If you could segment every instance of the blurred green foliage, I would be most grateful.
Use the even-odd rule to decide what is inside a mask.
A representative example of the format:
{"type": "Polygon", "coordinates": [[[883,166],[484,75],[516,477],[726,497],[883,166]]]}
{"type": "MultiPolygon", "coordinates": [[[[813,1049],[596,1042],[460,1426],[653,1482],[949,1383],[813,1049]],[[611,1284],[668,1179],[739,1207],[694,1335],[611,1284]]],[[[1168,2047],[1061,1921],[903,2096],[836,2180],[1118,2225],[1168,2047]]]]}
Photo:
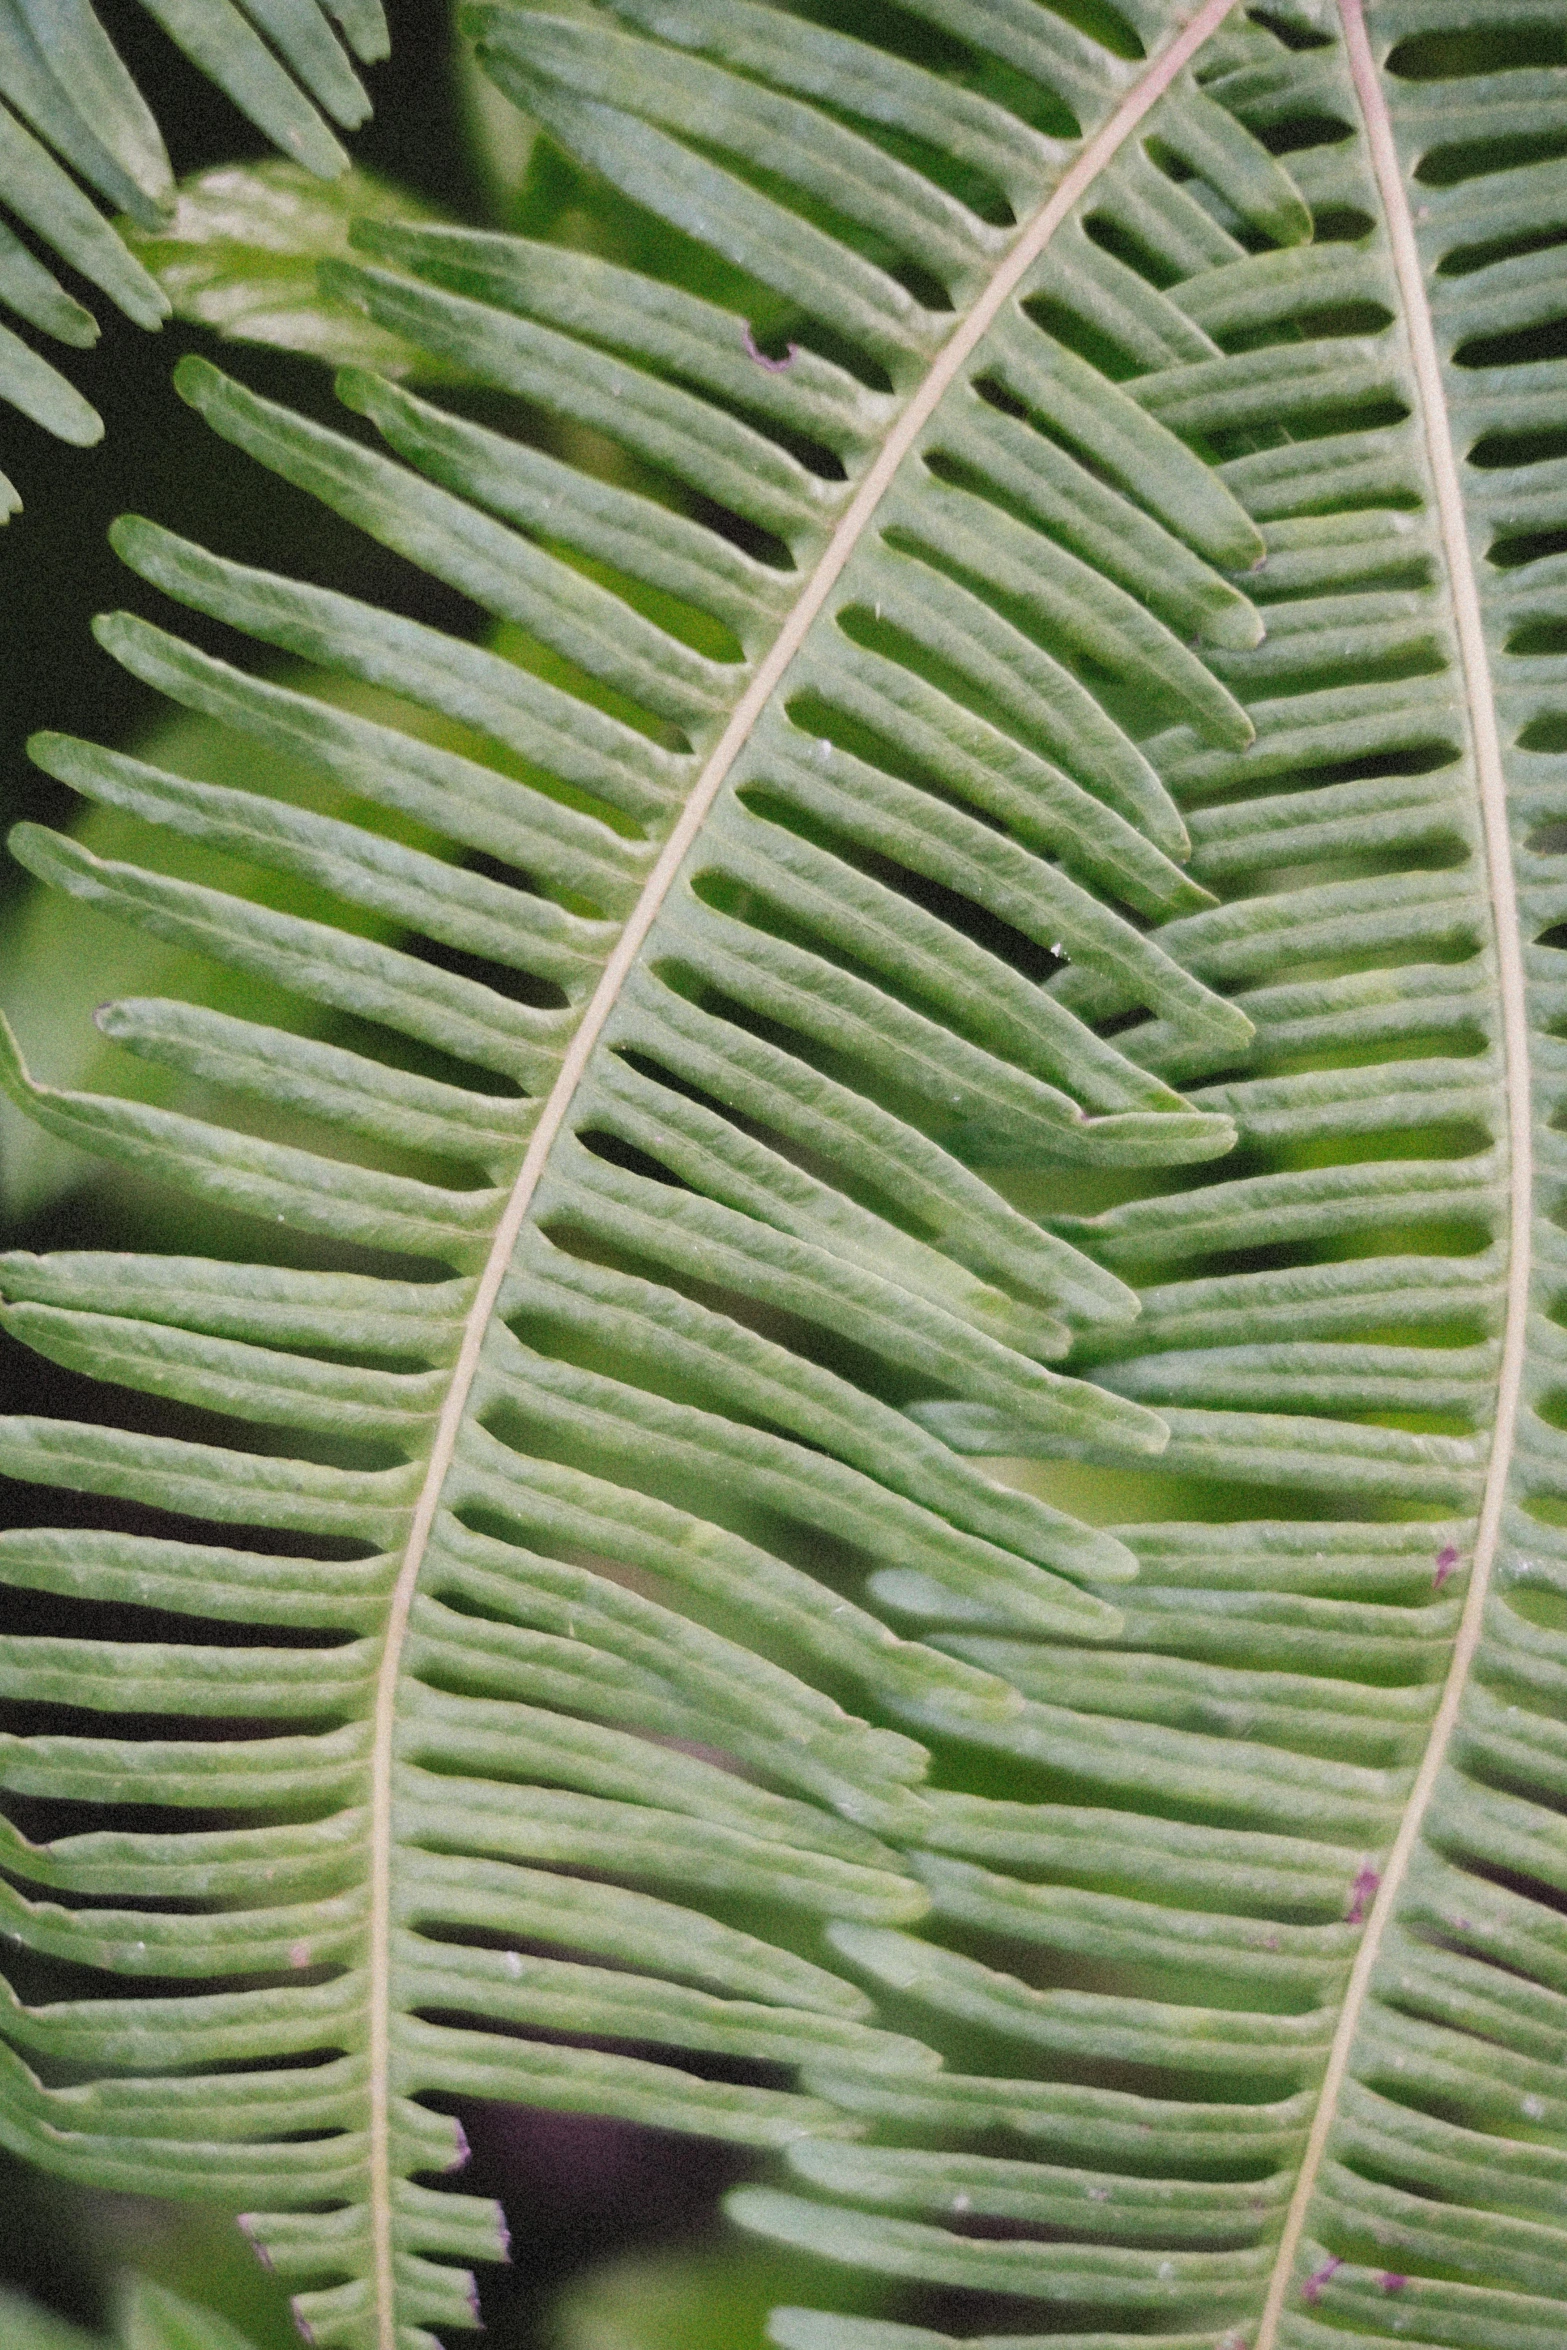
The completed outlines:
{"type": "Polygon", "coordinates": [[[655,2255],[625,2259],[593,2268],[562,2292],[553,2315],[554,2337],[550,2350],[765,2350],[767,2313],[788,2296],[796,2280],[791,2265],[766,2252],[717,2250],[686,2255],[655,2255]]]}

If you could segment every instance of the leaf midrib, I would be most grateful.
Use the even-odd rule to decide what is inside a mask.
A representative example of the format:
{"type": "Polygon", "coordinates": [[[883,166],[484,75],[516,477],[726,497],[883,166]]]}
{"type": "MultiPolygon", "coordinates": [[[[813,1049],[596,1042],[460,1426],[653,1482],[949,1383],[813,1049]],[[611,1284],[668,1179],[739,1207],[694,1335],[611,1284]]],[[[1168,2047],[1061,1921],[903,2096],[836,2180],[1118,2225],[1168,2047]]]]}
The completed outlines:
{"type": "Polygon", "coordinates": [[[1474,754],[1495,939],[1510,1150],[1510,1252],[1496,1414],[1466,1599],[1447,1676],[1428,1742],[1356,1955],[1307,2143],[1276,2256],[1255,2350],[1274,2350],[1297,2254],[1381,1949],[1448,1750],[1480,1637],[1512,1462],[1523,1371],[1532,1262],[1532,1126],[1527,1013],[1522,945],[1507,817],[1505,781],[1489,658],[1434,325],[1391,121],[1364,20],[1363,0],[1338,0],[1348,63],[1361,110],[1400,291],[1454,614],[1474,754]]]}
{"type": "Polygon", "coordinates": [[[367,1963],[370,2122],[368,2159],[372,2260],[378,2350],[395,2350],[390,2124],[392,1769],[396,1703],[411,1605],[491,1318],[532,1199],[607,1019],[722,785],[916,440],[965,363],[1066,215],[1233,7],[1236,0],[1206,0],[1186,27],[1157,58],[1079,155],[1003,259],[987,288],[941,350],[841,517],[799,598],[710,755],[601,976],[538,1120],[475,1292],[391,1601],[372,1717],[369,1844],[370,1886],[367,1963]]]}

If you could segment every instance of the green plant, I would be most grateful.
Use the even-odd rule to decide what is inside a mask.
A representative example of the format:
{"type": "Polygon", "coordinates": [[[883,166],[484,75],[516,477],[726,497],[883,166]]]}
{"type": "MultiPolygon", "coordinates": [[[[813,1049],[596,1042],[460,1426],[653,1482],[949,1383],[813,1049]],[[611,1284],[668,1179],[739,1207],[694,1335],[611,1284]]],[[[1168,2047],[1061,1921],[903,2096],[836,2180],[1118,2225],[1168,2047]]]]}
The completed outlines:
{"type": "Polygon", "coordinates": [[[138,678],[321,779],[332,813],[46,734],[33,756],[92,800],[249,868],[244,893],[23,827],[12,846],[40,879],[287,994],[287,1017],[141,998],[105,1007],[103,1033],[166,1076],[147,1099],[6,1084],[49,1130],[251,1222],[254,1261],[70,1253],[5,1262],[6,1327],[51,1361],[200,1414],[174,1434],[40,1415],[9,1423],[6,1472],[101,1499],[81,1526],[0,1537],[5,1581],[62,1609],[0,1653],[43,1720],[0,1741],[0,1781],[50,1824],[0,1829],[0,1925],[23,1953],[0,2019],[8,2145],[87,2181],[230,2201],[323,2346],[415,2350],[469,2326],[499,2215],[456,2183],[463,2098],[610,2115],[758,2149],[788,2171],[729,2198],[740,2227],[809,2257],[817,2306],[774,2315],[783,2350],[932,2350],[956,2337],[1099,2350],[1329,2350],[1336,2342],[1552,2350],[1563,2329],[1567,1507],[1558,1310],[1567,395],[1563,392],[1567,41],[1555,19],[1466,0],[1216,3],[566,1],[468,12],[482,67],[540,128],[528,202],[568,167],[612,191],[619,257],[592,251],[592,207],[527,240],[375,214],[320,268],[312,347],[370,325],[440,399],[354,364],[338,391],[381,440],[298,418],[198,360],[177,381],[217,431],[473,601],[496,632],[480,645],[124,522],[118,551],[154,589],[311,667],[270,677],[124,614],[98,638],[138,678]],[[889,2318],[834,2310],[836,2275],[887,2279],[889,2318]]]}
{"type": "MultiPolygon", "coordinates": [[[[142,2279],[122,2297],[116,2329],[118,2350],[248,2350],[242,2338],[209,2310],[194,2306],[142,2279]]],[[[0,2288],[0,2317],[8,2350],[96,2350],[92,2337],[0,2288]]]]}
{"type": "MultiPolygon", "coordinates": [[[[171,300],[79,183],[153,234],[165,225],[176,204],[173,172],[157,121],[88,0],[14,0],[0,25],[0,92],[8,109],[0,126],[0,197],[9,212],[76,274],[142,326],[156,326],[171,313],[171,300]]],[[[154,22],[289,158],[326,180],[341,172],[348,158],[320,111],[351,130],[370,110],[366,91],[327,17],[335,17],[356,57],[366,64],[386,56],[388,32],[380,0],[240,0],[142,0],[154,22]]],[[[102,436],[103,420],[64,374],[8,327],[0,327],[0,398],[68,444],[88,446],[102,436]]],[[[11,228],[0,228],[0,305],[44,336],[82,349],[97,340],[98,322],[11,228]]],[[[15,487],[0,475],[0,521],[21,506],[15,487]]]]}

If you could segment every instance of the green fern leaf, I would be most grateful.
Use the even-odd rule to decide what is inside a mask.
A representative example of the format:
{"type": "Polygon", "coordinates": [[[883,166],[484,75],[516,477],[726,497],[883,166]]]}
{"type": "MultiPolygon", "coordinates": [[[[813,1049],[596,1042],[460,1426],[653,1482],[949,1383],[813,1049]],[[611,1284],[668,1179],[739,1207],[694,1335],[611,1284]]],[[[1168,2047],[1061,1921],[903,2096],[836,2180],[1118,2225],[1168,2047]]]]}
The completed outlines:
{"type": "Polygon", "coordinates": [[[35,756],[86,796],[319,892],[312,915],[21,829],[16,854],[57,889],[296,997],[310,1033],[146,997],[106,1008],[107,1035],[188,1081],[185,1107],[46,1089],[8,1048],[0,1079],[51,1131],[305,1242],[307,1261],[9,1258],[5,1324],[50,1360],[214,1417],[159,1435],[31,1416],[0,1436],[6,1473],[100,1498],[90,1530],[0,1537],[0,1573],[73,1612],[0,1646],[0,1677],[46,1713],[0,1741],[0,1783],[61,1825],[0,1841],[0,1926],[80,1989],[0,2006],[0,2135],[77,2178],[234,2203],[320,2344],[422,2350],[476,2316],[468,2265],[502,2256],[500,2215],[454,2186],[464,2098],[576,2109],[775,2151],[778,2174],[729,2200],[742,2228],[969,2312],[958,2333],[794,2309],[773,2320],[791,2350],[924,2350],[953,2339],[1086,2350],[1319,2350],[1346,2341],[1548,2350],[1567,2310],[1561,2195],[1561,1580],[1554,1083],[1561,390],[1549,355],[1560,166],[1531,147],[1561,90],[1449,0],[1229,14],[1141,1],[1073,23],[1033,0],[917,0],[949,73],[753,0],[618,0],[596,9],[474,11],[480,59],[579,166],[716,255],[706,290],[528,240],[367,217],[321,275],[331,305],[486,392],[482,423],[357,366],[339,388],[383,444],[298,419],[197,361],[177,380],[215,429],[484,611],[479,644],[125,522],[115,543],[142,580],[234,632],[400,696],[447,734],[366,718],[121,614],[99,636],[130,672],[363,803],[363,825],[46,735],[35,756]],[[745,307],[795,338],[765,352],[745,307]]]}
{"type": "MultiPolygon", "coordinates": [[[[99,211],[81,183],[147,233],[163,230],[176,204],[173,174],[156,121],[87,0],[6,0],[0,21],[0,204],[137,324],[156,328],[170,312],[171,298],[135,251],[99,211]]],[[[347,51],[368,64],[387,54],[388,35],[380,0],[242,0],[143,0],[160,28],[291,160],[324,179],[342,173],[348,157],[322,115],[351,130],[366,118],[370,103],[347,51]]],[[[85,447],[102,438],[102,419],[63,375],[8,326],[0,325],[0,397],[58,438],[85,447]]],[[[0,306],[45,335],[80,347],[96,340],[97,323],[9,228],[0,223],[0,306]]],[[[21,508],[15,488],[0,475],[0,521],[21,508]]]]}

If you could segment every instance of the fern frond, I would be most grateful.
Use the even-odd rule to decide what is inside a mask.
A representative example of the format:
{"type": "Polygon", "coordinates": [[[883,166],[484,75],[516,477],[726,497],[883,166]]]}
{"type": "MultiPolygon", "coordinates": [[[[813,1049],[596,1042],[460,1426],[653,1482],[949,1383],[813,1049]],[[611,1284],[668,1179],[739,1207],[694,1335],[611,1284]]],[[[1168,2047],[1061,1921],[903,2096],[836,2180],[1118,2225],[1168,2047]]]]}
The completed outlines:
{"type": "MultiPolygon", "coordinates": [[[[177,190],[158,124],[87,0],[12,0],[0,15],[0,201],[21,224],[139,325],[156,328],[171,311],[170,295],[92,201],[95,196],[154,233],[174,211],[177,190]]],[[[371,64],[387,54],[388,36],[381,0],[241,0],[143,0],[162,30],[288,158],[328,180],[344,170],[348,157],[322,115],[349,130],[369,114],[369,99],[349,57],[371,64]]],[[[58,438],[84,447],[102,438],[102,419],[62,373],[9,327],[0,325],[0,397],[58,438]]],[[[97,339],[97,323],[10,228],[0,222],[0,306],[45,336],[82,348],[97,339]]],[[[0,475],[0,521],[21,507],[16,490],[0,475]]]]}
{"type": "MultiPolygon", "coordinates": [[[[342,711],[126,615],[101,624],[106,649],[180,703],[313,764],[366,811],[329,817],[50,736],[36,755],[87,796],[314,889],[308,913],[22,830],[17,854],[68,894],[292,993],[297,1029],[144,998],[105,1011],[107,1033],[187,1084],[155,1103],[47,1090],[7,1050],[3,1082],[54,1131],[252,1218],[377,1255],[339,1269],[75,1255],[5,1261],[6,1325],[43,1356],[210,1416],[156,1436],[30,1416],[0,1437],[6,1473],[101,1498],[91,1530],[0,1537],[0,1572],[74,1608],[0,1650],[0,1668],[57,1714],[0,1742],[0,1782],[62,1824],[0,1848],[6,1934],[76,1972],[79,1994],[0,2008],[6,2143],[84,2179],[235,2202],[321,2344],[421,2350],[475,2316],[467,2263],[501,2255],[498,2214],[449,2186],[465,2097],[596,2112],[778,2151],[788,2174],[730,2199],[753,2232],[1092,2349],[1389,2338],[1546,2350],[1567,2302],[1556,2227],[1558,1588],[1553,1329],[1553,1140],[1528,1126],[1529,1070],[1555,1071],[1553,945],[1516,946],[1489,657],[1520,761],[1517,868],[1532,941],[1552,934],[1552,561],[1485,573],[1463,534],[1468,473],[1513,531],[1556,528],[1533,440],[1560,395],[1527,356],[1441,370],[1549,299],[1491,247],[1548,233],[1555,166],[1480,172],[1439,197],[1423,272],[1390,137],[1430,140],[1360,24],[1127,6],[1111,44],[1029,0],[919,0],[952,76],[750,0],[619,0],[597,11],[476,10],[481,57],[582,167],[722,257],[703,291],[531,241],[372,218],[322,274],[329,299],[492,396],[481,423],[356,367],[339,389],[383,443],[300,420],[195,361],[179,387],[221,434],[471,600],[493,628],[478,644],[128,522],[115,543],[142,580],[229,630],[403,696],[407,727],[342,711]],[[1446,416],[1518,464],[1459,469],[1446,416]],[[768,302],[792,350],[769,358],[744,311],[768,302]],[[1085,1523],[1086,1466],[1127,1501],[1085,1523]],[[965,1455],[1056,1463],[1000,1482],[965,1455]]],[[[902,2325],[787,2311],[775,2338],[808,2350],[940,2342],[902,2325]]],[[[1418,45],[1438,0],[1400,0],[1395,37],[1418,45]]]]}
{"type": "MultiPolygon", "coordinates": [[[[1049,1735],[1074,1714],[1179,1727],[1213,1756],[1201,1779],[1136,1798],[1228,1830],[1315,1832],[1368,1853],[1340,1882],[1337,1916],[1369,1927],[1345,1990],[1300,1981],[1287,2010],[1335,2030],[1261,2319],[1245,2294],[1227,2305],[1246,2343],[1549,2341],[1561,2325],[1564,2240],[1512,2173],[1558,2163],[1543,2073],[1558,1985],[1550,1831],[1555,1692],[1553,1321],[1529,1296],[1554,1262],[1549,1129],[1529,1135],[1531,1068],[1550,1099],[1550,882],[1534,844],[1555,807],[1537,754],[1546,672],[1510,619],[1520,583],[1542,575],[1521,537],[1517,573],[1497,524],[1527,486],[1553,515],[1548,472],[1525,441],[1555,378],[1476,334],[1550,213],[1553,166],[1487,170],[1498,103],[1530,74],[1378,71],[1393,45],[1456,28],[1455,11],[1376,11],[1377,51],[1348,7],[1343,43],[1318,42],[1299,80],[1258,33],[1229,34],[1204,82],[1258,129],[1312,112],[1344,133],[1290,160],[1318,209],[1371,225],[1321,270],[1296,253],[1234,260],[1170,291],[1232,354],[1136,375],[1143,403],[1205,452],[1266,531],[1269,560],[1248,584],[1269,628],[1263,646],[1209,655],[1255,721],[1255,741],[1235,755],[1174,729],[1148,747],[1192,833],[1191,873],[1228,900],[1163,932],[1190,969],[1247,1010],[1256,1034],[1243,1054],[1196,1052],[1145,1023],[1137,1056],[1238,1125],[1235,1175],[1052,1226],[1140,1286],[1144,1317],[1075,1348],[1082,1369],[1158,1410],[1172,1431],[1158,1469],[1223,1480],[1225,1515],[1243,1511],[1245,1486],[1311,1498],[1309,1515],[1249,1524],[1121,1527],[1143,1570],[1116,1642],[1053,1655],[987,1630],[954,1630],[939,1643],[1014,1680],[1042,1718],[985,1733],[1018,1757],[1084,1778],[1085,1744],[1049,1735]],[[1418,1528],[1321,1520],[1367,1509],[1422,1512],[1418,1528]],[[1417,250],[1401,189],[1434,180],[1416,213],[1417,250]],[[1472,173],[1446,186],[1444,160],[1463,153],[1472,173]],[[1365,314],[1410,323],[1365,339],[1365,314]]],[[[1080,1967],[1097,1923],[1087,1894],[1065,1904],[972,1867],[936,1897],[949,1914],[1080,1967]]],[[[954,2019],[995,1992],[965,1972],[896,1973],[892,1943],[860,1967],[954,2019]]],[[[1062,1448],[965,1404],[916,1409],[961,1446],[1060,1455],[1062,1448]]],[[[902,2222],[852,2255],[898,2274],[951,2275],[951,2257],[902,2222]]],[[[997,1826],[1000,1851],[1052,1887],[1107,1879],[997,1826]]],[[[1113,1017],[1124,999],[1076,968],[1050,985],[1088,1017],[1113,1017]]],[[[940,1620],[938,1594],[884,1577],[878,1587],[913,1625],[940,1620]]],[[[869,2342],[876,2333],[788,2316],[779,2340],[869,2342]]],[[[1131,1918],[1113,1936],[1119,1968],[1136,1963],[1131,1918]]],[[[1163,1914],[1164,1967],[1179,1969],[1177,1920],[1163,1914]]],[[[1290,1929],[1267,1933],[1283,1993],[1290,1929]]],[[[752,2211],[766,2232],[789,2234],[784,2209],[752,2211]]],[[[864,2182],[855,2200],[885,2207],[889,2187],[864,2182]]]]}

